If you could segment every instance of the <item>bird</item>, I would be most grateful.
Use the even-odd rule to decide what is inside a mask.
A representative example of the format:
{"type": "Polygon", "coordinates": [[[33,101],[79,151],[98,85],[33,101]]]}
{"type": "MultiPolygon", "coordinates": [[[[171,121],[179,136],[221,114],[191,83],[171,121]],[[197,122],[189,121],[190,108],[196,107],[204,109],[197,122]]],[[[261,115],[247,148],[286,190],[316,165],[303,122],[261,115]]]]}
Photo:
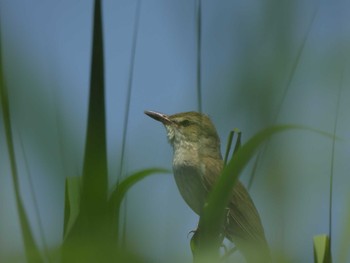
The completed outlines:
{"type": "MultiPolygon", "coordinates": [[[[222,172],[224,165],[220,147],[220,139],[213,123],[207,115],[195,111],[176,113],[178,114],[168,115],[159,112],[151,111],[145,111],[146,115],[162,123],[166,129],[168,140],[173,149],[173,171],[176,184],[182,197],[187,204],[194,212],[200,216],[207,198],[216,181],[222,172]]],[[[235,244],[248,263],[263,262],[263,263],[270,262],[270,253],[268,243],[266,239],[262,223],[258,212],[247,190],[239,180],[232,190],[230,200],[227,206],[227,216],[225,223],[223,232],[225,237],[235,244]]]]}

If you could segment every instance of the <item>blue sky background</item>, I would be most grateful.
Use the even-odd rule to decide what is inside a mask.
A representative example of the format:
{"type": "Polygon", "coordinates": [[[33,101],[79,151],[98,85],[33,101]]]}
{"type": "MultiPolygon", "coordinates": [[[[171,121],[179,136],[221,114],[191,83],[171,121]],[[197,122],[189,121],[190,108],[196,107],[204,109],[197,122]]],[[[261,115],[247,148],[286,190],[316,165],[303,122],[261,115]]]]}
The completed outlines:
{"type": "MultiPolygon", "coordinates": [[[[350,124],[348,116],[350,95],[348,62],[350,31],[348,18],[350,14],[350,2],[344,0],[330,1],[255,1],[212,1],[202,0],[202,71],[203,111],[211,116],[216,125],[224,146],[230,129],[237,127],[243,132],[244,141],[263,128],[275,123],[300,124],[331,133],[338,115],[337,134],[341,139],[336,142],[334,167],[333,254],[336,262],[349,204],[349,132],[350,124]],[[294,75],[290,77],[297,55],[306,38],[294,75]],[[338,87],[342,87],[339,111],[337,116],[338,87]],[[282,97],[287,86],[289,91],[282,97]]],[[[93,1],[40,1],[0,0],[1,41],[5,80],[9,90],[11,112],[22,194],[38,243],[43,246],[30,187],[33,183],[46,241],[50,248],[60,245],[63,226],[64,184],[65,176],[75,176],[81,173],[85,136],[90,66],[92,11],[93,1]]],[[[126,148],[125,173],[156,166],[171,169],[172,151],[166,140],[164,128],[143,114],[145,109],[171,113],[197,109],[196,84],[195,3],[187,0],[169,1],[149,0],[142,1],[135,64],[126,148]]],[[[328,201],[332,146],[331,138],[308,131],[291,131],[272,139],[250,192],[261,215],[269,242],[274,250],[285,253],[294,262],[312,262],[312,236],[328,232],[328,201]]],[[[143,181],[132,188],[128,197],[128,244],[136,251],[155,262],[191,262],[188,232],[195,229],[198,218],[181,199],[171,174],[154,176],[143,181]]],[[[119,167],[126,93],[131,53],[132,34],[135,18],[136,1],[105,1],[103,5],[109,168],[111,185],[116,181],[119,167]]],[[[5,140],[1,131],[0,139],[0,261],[22,253],[22,243],[5,140]]],[[[247,183],[251,166],[242,175],[242,182],[247,183]]],[[[2,115],[0,115],[0,129],[2,132],[2,115]]]]}

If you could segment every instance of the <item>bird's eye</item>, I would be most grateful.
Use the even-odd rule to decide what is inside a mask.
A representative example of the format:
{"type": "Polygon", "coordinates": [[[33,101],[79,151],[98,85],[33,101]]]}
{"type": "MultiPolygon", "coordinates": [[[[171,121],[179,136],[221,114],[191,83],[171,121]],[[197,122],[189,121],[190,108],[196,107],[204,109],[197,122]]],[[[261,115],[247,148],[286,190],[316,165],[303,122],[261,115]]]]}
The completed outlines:
{"type": "Polygon", "coordinates": [[[180,125],[186,127],[190,125],[192,123],[188,120],[184,120],[180,122],[180,125]]]}

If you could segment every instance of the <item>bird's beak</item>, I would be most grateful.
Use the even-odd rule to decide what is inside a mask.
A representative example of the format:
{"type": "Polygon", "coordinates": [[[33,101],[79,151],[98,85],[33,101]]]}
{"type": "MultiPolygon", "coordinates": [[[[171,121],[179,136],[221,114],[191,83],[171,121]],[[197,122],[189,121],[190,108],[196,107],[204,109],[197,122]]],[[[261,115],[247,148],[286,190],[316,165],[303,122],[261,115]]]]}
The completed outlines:
{"type": "Polygon", "coordinates": [[[151,111],[144,111],[145,114],[154,119],[161,122],[165,125],[168,125],[173,123],[169,118],[169,116],[168,115],[157,112],[151,111]]]}

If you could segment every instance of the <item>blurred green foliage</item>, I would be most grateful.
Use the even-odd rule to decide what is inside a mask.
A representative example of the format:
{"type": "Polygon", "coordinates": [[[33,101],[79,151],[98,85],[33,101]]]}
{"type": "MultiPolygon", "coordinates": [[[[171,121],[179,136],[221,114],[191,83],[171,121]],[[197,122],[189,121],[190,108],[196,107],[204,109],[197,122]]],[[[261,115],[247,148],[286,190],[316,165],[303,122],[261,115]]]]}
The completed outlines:
{"type": "MultiPolygon", "coordinates": [[[[146,262],[143,256],[124,249],[119,242],[121,206],[123,199],[131,187],[147,176],[157,173],[166,173],[168,170],[156,168],[142,170],[132,174],[116,184],[111,195],[108,195],[108,186],[105,109],[104,72],[101,1],[96,0],[94,11],[94,27],[89,102],[87,134],[85,146],[84,160],[82,176],[76,177],[67,177],[66,182],[63,242],[57,257],[66,262],[146,262]]],[[[207,243],[214,250],[214,257],[218,255],[220,242],[219,231],[229,193],[243,168],[252,158],[260,145],[275,133],[296,128],[289,126],[281,125],[268,128],[257,134],[239,149],[229,163],[216,187],[210,197],[209,202],[199,224],[203,230],[201,238],[205,244],[204,248],[207,257],[207,243]]],[[[33,236],[24,207],[18,183],[17,165],[13,143],[13,130],[11,126],[10,108],[2,65],[2,61],[0,56],[0,83],[1,109],[3,116],[3,125],[6,137],[7,149],[10,158],[16,201],[26,255],[27,262],[42,262],[44,252],[39,249],[33,236]]],[[[282,31],[281,42],[274,43],[277,51],[274,57],[274,61],[269,61],[264,72],[252,79],[252,66],[248,61],[239,69],[245,74],[241,74],[241,98],[250,96],[252,88],[261,84],[264,88],[259,98],[252,101],[262,104],[262,108],[268,108],[272,106],[270,94],[275,93],[274,89],[280,82],[278,72],[286,70],[284,63],[285,56],[289,55],[288,31],[282,31]]],[[[330,236],[324,235],[314,237],[314,256],[315,262],[331,262],[330,236]]],[[[349,238],[350,221],[346,220],[344,227],[344,236],[341,243],[340,254],[340,263],[346,263],[349,238]]],[[[305,41],[297,52],[297,55],[287,84],[288,86],[298,64],[305,41]]],[[[266,11],[265,25],[272,30],[275,19],[270,18],[266,11]]],[[[262,119],[274,119],[273,117],[262,115],[273,111],[269,109],[261,111],[262,119]]],[[[291,17],[280,17],[281,23],[290,24],[291,17]]],[[[277,8],[274,1],[269,1],[265,8],[277,8]]],[[[294,9],[293,4],[285,5],[281,3],[279,7],[294,9]]],[[[289,262],[286,256],[281,256],[278,262],[289,262]]],[[[265,32],[266,36],[275,37],[271,32],[265,32]]],[[[276,12],[282,14],[285,12],[276,12]]]]}

